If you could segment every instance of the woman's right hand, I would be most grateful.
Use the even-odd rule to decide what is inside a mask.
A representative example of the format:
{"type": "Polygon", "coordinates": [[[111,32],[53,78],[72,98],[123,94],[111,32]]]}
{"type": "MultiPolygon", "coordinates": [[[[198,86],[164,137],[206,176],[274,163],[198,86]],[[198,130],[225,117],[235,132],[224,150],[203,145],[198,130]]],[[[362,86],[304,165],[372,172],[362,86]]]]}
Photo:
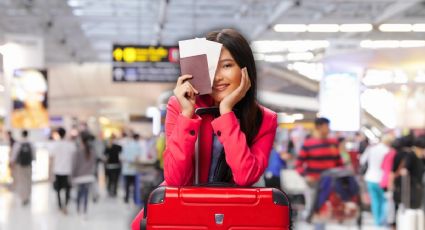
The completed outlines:
{"type": "Polygon", "coordinates": [[[193,115],[195,110],[195,102],[196,96],[200,93],[190,84],[191,83],[187,80],[192,78],[192,76],[190,75],[183,75],[178,78],[176,86],[174,90],[174,94],[178,100],[182,111],[182,115],[188,118],[192,118],[193,115]]]}

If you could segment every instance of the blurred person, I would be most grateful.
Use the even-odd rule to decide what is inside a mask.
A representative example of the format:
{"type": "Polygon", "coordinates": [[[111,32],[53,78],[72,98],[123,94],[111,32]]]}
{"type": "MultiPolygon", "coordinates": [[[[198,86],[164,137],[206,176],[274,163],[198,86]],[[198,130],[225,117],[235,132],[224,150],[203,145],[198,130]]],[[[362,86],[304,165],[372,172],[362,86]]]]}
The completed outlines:
{"type": "MultiPolygon", "coordinates": [[[[393,164],[391,170],[390,177],[389,175],[388,189],[393,193],[392,197],[394,202],[395,210],[396,214],[400,205],[402,195],[401,192],[402,188],[401,179],[403,168],[405,168],[405,160],[408,155],[413,153],[412,149],[414,141],[414,137],[411,133],[410,135],[403,136],[394,140],[392,147],[395,149],[396,153],[394,157],[393,164]]],[[[394,222],[389,224],[395,228],[396,226],[396,219],[394,219],[394,222]]]]}
{"type": "Polygon", "coordinates": [[[410,189],[411,193],[410,208],[414,209],[418,209],[422,205],[423,193],[423,189],[422,182],[424,170],[425,168],[422,160],[423,160],[424,156],[423,155],[425,147],[425,136],[422,136],[415,138],[413,142],[412,151],[407,153],[404,159],[404,164],[401,173],[403,175],[408,175],[410,179],[410,189]]]}
{"type": "Polygon", "coordinates": [[[358,150],[359,154],[363,154],[366,149],[369,145],[369,140],[366,136],[361,133],[357,133],[358,146],[358,150]]]}
{"type": "MultiPolygon", "coordinates": [[[[174,92],[174,96],[169,99],[167,109],[165,126],[166,140],[166,145],[164,153],[164,170],[165,180],[164,185],[173,186],[184,186],[193,185],[193,179],[195,175],[194,162],[195,143],[199,136],[200,149],[199,154],[199,183],[216,182],[226,182],[242,186],[251,186],[261,178],[266,168],[276,132],[277,124],[277,114],[261,105],[256,101],[257,87],[257,73],[252,51],[246,39],[238,32],[232,29],[224,29],[219,31],[214,31],[207,34],[206,39],[223,44],[213,82],[212,93],[207,95],[199,95],[198,91],[188,81],[193,76],[185,75],[179,77],[174,92]],[[201,116],[195,114],[195,108],[218,106],[217,114],[201,116]],[[219,168],[224,170],[215,170],[219,168]]],[[[136,229],[143,215],[142,210],[132,223],[132,229],[136,229]]]]}
{"type": "Polygon", "coordinates": [[[73,165],[73,182],[77,187],[77,213],[84,216],[84,218],[87,218],[88,200],[89,193],[91,185],[95,182],[95,178],[94,174],[95,172],[96,156],[90,144],[90,139],[86,136],[79,136],[79,140],[77,140],[77,151],[74,158],[73,165]]]}
{"type": "MultiPolygon", "coordinates": [[[[330,122],[327,118],[321,117],[315,119],[315,129],[311,137],[306,139],[301,149],[295,164],[296,169],[300,174],[304,176],[308,185],[308,188],[305,194],[305,201],[306,201],[304,217],[309,223],[313,215],[314,204],[314,200],[316,196],[316,192],[321,173],[329,169],[343,166],[343,164],[338,147],[338,141],[334,138],[328,137],[330,132],[329,126],[330,122]]],[[[324,225],[319,223],[315,224],[315,229],[324,229],[324,225]]]]}
{"type": "Polygon", "coordinates": [[[13,138],[13,134],[12,131],[8,130],[7,133],[7,141],[8,145],[10,148],[11,149],[12,149],[14,144],[16,141],[14,137],[13,138]]]}
{"type": "Polygon", "coordinates": [[[264,177],[265,181],[265,186],[267,187],[271,187],[276,188],[280,190],[282,189],[281,185],[281,181],[280,174],[281,170],[286,168],[287,164],[285,160],[285,159],[289,159],[291,157],[289,153],[285,152],[280,153],[276,150],[275,146],[271,151],[269,159],[268,167],[265,171],[264,177]]]}
{"type": "Polygon", "coordinates": [[[72,170],[73,166],[72,164],[75,154],[77,150],[76,145],[73,141],[66,140],[66,130],[61,127],[56,131],[59,136],[59,140],[57,140],[52,144],[51,153],[51,162],[53,162],[53,173],[55,176],[54,184],[54,188],[57,192],[58,206],[61,211],[65,214],[67,214],[67,206],[69,202],[70,197],[71,181],[72,170]],[[65,192],[65,198],[64,203],[61,197],[61,192],[63,189],[65,192]]]}
{"type": "Polygon", "coordinates": [[[347,151],[346,144],[347,143],[345,138],[343,137],[339,137],[338,140],[338,146],[341,157],[342,158],[343,164],[346,168],[348,168],[352,169],[351,157],[350,156],[349,152],[347,151]]]}
{"type": "Polygon", "coordinates": [[[31,196],[32,184],[32,163],[35,159],[35,148],[32,143],[28,139],[29,134],[27,130],[23,130],[21,134],[22,138],[20,141],[14,143],[12,150],[11,166],[13,169],[16,182],[15,184],[16,190],[22,201],[22,205],[28,205],[30,201],[31,196]]]}
{"type": "MultiPolygon", "coordinates": [[[[8,155],[9,159],[12,159],[13,149],[13,147],[16,141],[11,130],[8,130],[6,133],[6,140],[9,147],[9,151],[8,155]]],[[[9,165],[11,178],[12,178],[11,190],[13,191],[15,188],[15,180],[14,171],[11,166],[11,160],[9,160],[9,165]]]]}
{"type": "Polygon", "coordinates": [[[113,197],[117,196],[117,190],[119,182],[119,178],[121,173],[121,164],[120,155],[122,152],[122,146],[117,144],[116,141],[116,137],[113,133],[107,142],[107,145],[104,150],[104,154],[106,159],[105,165],[105,169],[107,178],[107,190],[109,195],[113,197]]]}
{"type": "Polygon", "coordinates": [[[136,162],[142,153],[142,148],[139,142],[139,138],[140,138],[139,134],[133,134],[133,139],[125,143],[123,147],[123,151],[122,156],[123,166],[122,173],[124,177],[125,195],[124,202],[129,203],[130,189],[132,189],[133,199],[134,201],[136,194],[135,185],[136,181],[137,169],[135,165],[136,162]]]}
{"type": "Polygon", "coordinates": [[[165,148],[165,134],[166,133],[162,132],[158,135],[156,142],[156,148],[158,163],[158,168],[162,171],[164,167],[163,155],[165,148]]]}
{"type": "Polygon", "coordinates": [[[386,223],[386,215],[385,209],[386,201],[384,191],[382,187],[381,189],[380,183],[383,177],[383,173],[382,166],[385,156],[390,153],[391,149],[391,144],[393,140],[391,135],[387,134],[381,137],[381,141],[375,145],[369,146],[361,156],[360,163],[364,165],[367,164],[368,166],[364,178],[367,184],[367,188],[371,199],[371,204],[372,214],[374,219],[375,225],[380,226],[384,226],[386,223]]]}

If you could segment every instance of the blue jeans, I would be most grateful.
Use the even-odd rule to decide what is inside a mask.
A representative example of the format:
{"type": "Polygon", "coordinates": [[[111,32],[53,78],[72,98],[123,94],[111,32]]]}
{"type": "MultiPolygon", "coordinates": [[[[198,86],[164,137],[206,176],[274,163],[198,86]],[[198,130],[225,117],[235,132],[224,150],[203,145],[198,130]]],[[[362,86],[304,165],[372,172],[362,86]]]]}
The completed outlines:
{"type": "Polygon", "coordinates": [[[386,207],[386,202],[383,189],[380,187],[378,183],[371,182],[367,182],[368,191],[370,196],[371,202],[372,216],[373,214],[374,221],[377,226],[381,226],[385,224],[386,216],[385,205],[386,207]]]}
{"type": "Polygon", "coordinates": [[[84,213],[87,213],[88,196],[89,192],[89,188],[91,183],[84,183],[78,185],[77,200],[77,211],[80,212],[80,203],[83,202],[84,206],[84,213]]]}

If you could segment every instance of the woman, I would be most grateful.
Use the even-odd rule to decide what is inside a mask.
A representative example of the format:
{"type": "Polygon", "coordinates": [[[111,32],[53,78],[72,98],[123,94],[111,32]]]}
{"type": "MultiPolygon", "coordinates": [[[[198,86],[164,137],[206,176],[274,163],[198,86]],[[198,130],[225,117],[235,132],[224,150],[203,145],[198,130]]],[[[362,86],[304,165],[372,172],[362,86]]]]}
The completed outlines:
{"type": "MultiPolygon", "coordinates": [[[[195,143],[199,134],[199,179],[200,183],[215,181],[221,181],[233,183],[240,186],[250,186],[259,180],[266,168],[274,139],[277,126],[277,115],[272,111],[258,104],[256,100],[257,84],[257,76],[254,58],[248,43],[238,32],[232,29],[210,32],[206,38],[211,41],[219,42],[223,45],[216,71],[211,95],[197,96],[198,92],[188,81],[193,76],[185,75],[178,78],[173,97],[168,102],[165,126],[166,138],[166,148],[164,152],[164,167],[165,185],[179,186],[192,185],[194,177],[194,163],[195,143]],[[194,113],[196,108],[216,106],[220,109],[218,116],[208,115],[199,116],[194,113]],[[218,168],[228,168],[227,172],[219,172],[218,168]]],[[[141,216],[142,211],[133,223],[133,229],[137,229],[141,216]]]]}
{"type": "Polygon", "coordinates": [[[92,183],[95,182],[95,178],[94,174],[95,172],[96,156],[93,151],[90,145],[90,140],[84,136],[80,136],[80,140],[77,144],[77,153],[75,156],[74,161],[73,174],[74,178],[73,182],[77,185],[77,210],[78,214],[83,214],[86,219],[87,216],[87,210],[89,190],[92,183]],[[82,210],[81,205],[84,205],[82,210]]]}
{"type": "Polygon", "coordinates": [[[367,184],[367,188],[371,199],[371,207],[372,213],[374,220],[376,226],[384,226],[386,223],[386,213],[385,211],[386,203],[384,190],[381,188],[380,183],[383,176],[383,172],[381,166],[386,155],[390,152],[391,148],[392,139],[392,135],[387,134],[381,137],[381,142],[375,145],[368,147],[365,151],[360,160],[362,164],[367,164],[368,166],[364,178],[367,184]]]}

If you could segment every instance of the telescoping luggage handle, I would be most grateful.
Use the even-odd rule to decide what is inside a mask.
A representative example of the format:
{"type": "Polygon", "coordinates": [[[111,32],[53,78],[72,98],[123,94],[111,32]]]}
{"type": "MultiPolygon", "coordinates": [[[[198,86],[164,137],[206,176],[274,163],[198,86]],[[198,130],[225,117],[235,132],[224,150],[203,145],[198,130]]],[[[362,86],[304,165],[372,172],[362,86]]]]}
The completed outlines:
{"type": "Polygon", "coordinates": [[[406,175],[402,175],[401,178],[402,185],[401,188],[401,200],[405,210],[410,208],[411,195],[410,186],[411,186],[410,181],[410,175],[407,173],[406,175]]]}
{"type": "MultiPolygon", "coordinates": [[[[195,185],[199,185],[199,138],[200,132],[198,132],[198,137],[195,144],[195,170],[194,183],[195,185]]],[[[218,116],[220,112],[218,107],[199,107],[201,108],[196,108],[195,113],[195,114],[199,116],[206,115],[211,115],[218,116]]]]}

